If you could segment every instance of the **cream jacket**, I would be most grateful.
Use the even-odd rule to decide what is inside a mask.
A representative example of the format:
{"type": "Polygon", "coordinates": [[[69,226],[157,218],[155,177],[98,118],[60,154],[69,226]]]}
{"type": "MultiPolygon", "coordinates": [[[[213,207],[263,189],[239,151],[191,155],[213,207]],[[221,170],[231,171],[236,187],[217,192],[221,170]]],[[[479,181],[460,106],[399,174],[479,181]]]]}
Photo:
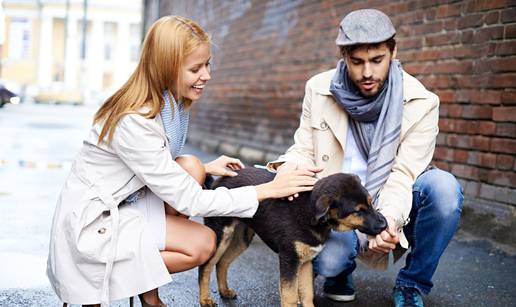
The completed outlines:
{"type": "MultiPolygon", "coordinates": [[[[412,186],[416,179],[430,163],[435,148],[436,138],[438,131],[438,110],[439,100],[437,96],[427,90],[420,82],[410,75],[404,72],[403,76],[404,104],[403,109],[401,139],[391,174],[380,191],[377,208],[383,215],[393,217],[396,221],[402,247],[408,248],[408,243],[401,228],[408,223],[412,202],[412,186]]],[[[306,167],[316,166],[325,168],[318,176],[323,177],[342,171],[348,125],[348,117],[346,112],[339,107],[329,91],[330,83],[335,73],[335,69],[318,74],[307,82],[299,127],[294,136],[294,143],[285,153],[276,160],[268,163],[268,168],[274,170],[285,161],[293,162],[306,167]]]]}
{"type": "Polygon", "coordinates": [[[145,185],[159,197],[180,212],[192,216],[227,216],[250,217],[254,215],[258,205],[255,187],[245,187],[229,190],[225,188],[214,190],[205,190],[172,159],[160,116],[150,120],[134,113],[123,117],[117,126],[112,143],[108,146],[104,141],[97,146],[101,125],[94,125],[77,156],[57,202],[52,225],[47,271],[51,285],[61,300],[71,304],[92,304],[101,302],[106,305],[111,301],[135,295],[171,282],[171,278],[152,239],[144,226],[144,220],[139,211],[126,204],[120,205],[127,196],[145,185]]]}

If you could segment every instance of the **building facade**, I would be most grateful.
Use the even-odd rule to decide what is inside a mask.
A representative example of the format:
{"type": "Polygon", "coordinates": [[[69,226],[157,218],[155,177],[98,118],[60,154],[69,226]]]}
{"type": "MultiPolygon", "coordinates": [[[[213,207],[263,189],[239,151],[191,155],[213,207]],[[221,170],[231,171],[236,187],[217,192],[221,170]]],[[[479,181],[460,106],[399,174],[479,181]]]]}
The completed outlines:
{"type": "Polygon", "coordinates": [[[102,99],[125,81],[134,68],[138,59],[141,40],[141,1],[137,0],[122,1],[80,0],[3,0],[5,19],[5,38],[1,60],[1,78],[17,82],[32,95],[43,102],[50,102],[54,99],[58,102],[75,102],[80,101],[95,103],[102,99]]]}

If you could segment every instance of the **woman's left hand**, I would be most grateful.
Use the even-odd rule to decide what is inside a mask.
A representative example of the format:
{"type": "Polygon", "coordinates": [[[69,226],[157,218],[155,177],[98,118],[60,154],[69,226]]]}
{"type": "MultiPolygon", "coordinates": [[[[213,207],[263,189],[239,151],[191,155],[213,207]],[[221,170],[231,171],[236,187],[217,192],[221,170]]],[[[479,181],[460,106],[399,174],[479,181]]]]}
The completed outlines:
{"type": "Polygon", "coordinates": [[[207,174],[218,176],[228,176],[233,177],[238,174],[233,170],[239,170],[245,168],[244,164],[238,159],[229,157],[223,155],[216,159],[206,164],[205,165],[205,170],[207,174]]]}

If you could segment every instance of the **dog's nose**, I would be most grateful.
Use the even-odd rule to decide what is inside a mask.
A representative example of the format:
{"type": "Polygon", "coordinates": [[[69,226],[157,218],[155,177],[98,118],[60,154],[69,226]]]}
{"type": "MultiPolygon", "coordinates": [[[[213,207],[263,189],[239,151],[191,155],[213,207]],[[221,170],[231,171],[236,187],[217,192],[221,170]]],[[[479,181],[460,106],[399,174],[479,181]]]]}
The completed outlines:
{"type": "Polygon", "coordinates": [[[388,224],[387,225],[387,221],[383,215],[384,214],[378,213],[378,229],[379,227],[382,231],[387,228],[388,224]]]}

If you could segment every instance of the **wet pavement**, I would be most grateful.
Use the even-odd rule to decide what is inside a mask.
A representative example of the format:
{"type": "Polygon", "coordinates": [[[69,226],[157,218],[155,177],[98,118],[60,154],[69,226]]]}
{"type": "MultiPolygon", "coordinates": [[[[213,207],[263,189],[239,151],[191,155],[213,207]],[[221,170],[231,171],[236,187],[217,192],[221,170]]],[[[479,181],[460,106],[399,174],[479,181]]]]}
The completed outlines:
{"type": "MultiPolygon", "coordinates": [[[[45,273],[49,231],[55,202],[74,156],[78,150],[91,122],[95,107],[32,105],[8,105],[0,110],[0,205],[0,306],[58,306],[60,302],[50,288],[45,273]]],[[[435,287],[430,295],[424,299],[427,306],[516,306],[516,256],[505,253],[489,243],[466,235],[459,232],[445,252],[434,278],[435,287]]],[[[221,306],[279,306],[277,257],[258,239],[230,268],[229,283],[238,293],[237,300],[221,300],[217,293],[215,281],[212,275],[212,294],[221,306]]],[[[316,278],[316,306],[390,306],[390,294],[395,277],[402,264],[403,260],[386,271],[375,271],[359,265],[354,275],[358,298],[354,303],[340,304],[324,299],[321,292],[323,278],[316,278]]],[[[173,282],[159,289],[162,299],[170,306],[197,306],[197,269],[173,275],[173,282]]],[[[184,152],[197,154],[204,162],[216,157],[188,145],[184,152]]],[[[113,302],[112,306],[129,306],[127,301],[113,302]]]]}

